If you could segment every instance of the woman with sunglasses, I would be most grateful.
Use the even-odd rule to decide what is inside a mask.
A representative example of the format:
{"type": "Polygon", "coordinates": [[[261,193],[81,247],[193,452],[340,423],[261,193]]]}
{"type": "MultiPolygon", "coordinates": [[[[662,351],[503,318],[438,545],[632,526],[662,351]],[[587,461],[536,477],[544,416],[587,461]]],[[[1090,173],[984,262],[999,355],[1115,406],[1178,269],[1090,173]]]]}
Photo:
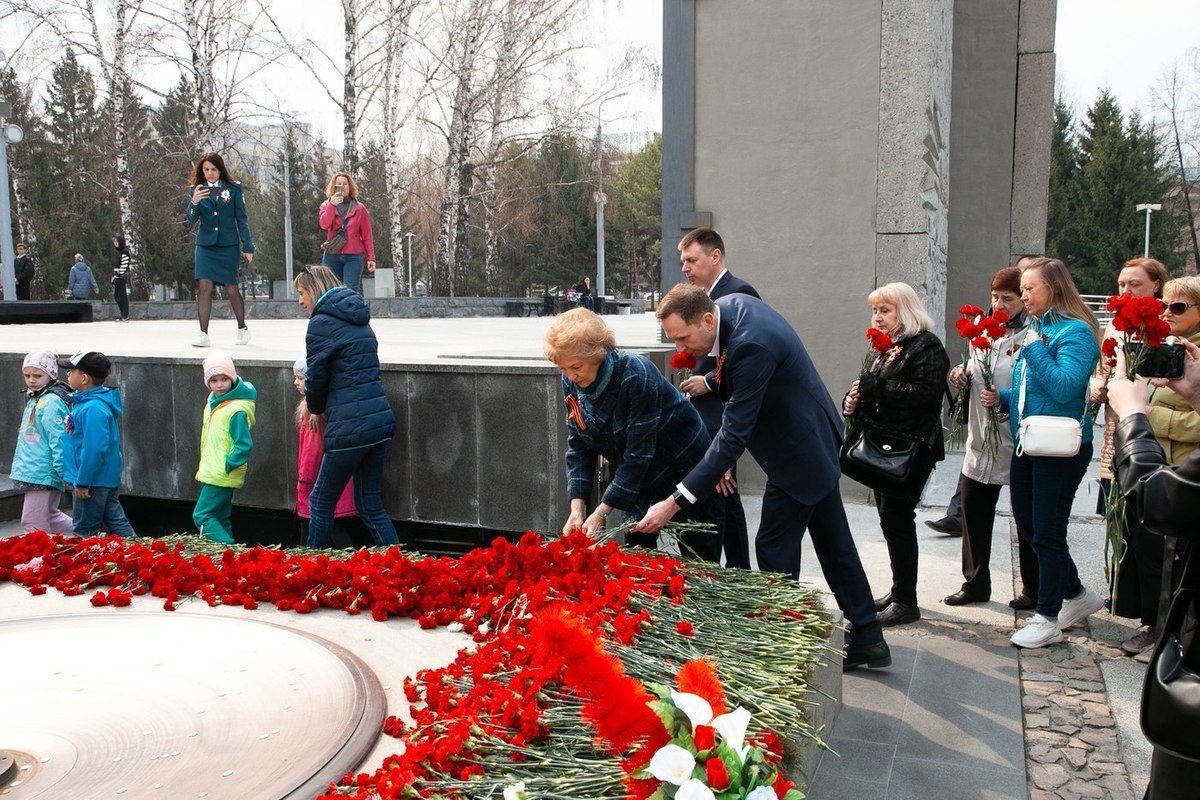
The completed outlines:
{"type": "MultiPolygon", "coordinates": [[[[1158,600],[1162,578],[1163,541],[1161,537],[1143,535],[1140,522],[1127,513],[1123,528],[1124,554],[1114,573],[1117,577],[1117,585],[1109,588],[1117,599],[1111,610],[1115,616],[1139,620],[1142,627],[1121,645],[1127,654],[1137,657],[1143,651],[1150,653],[1157,636],[1158,600]]],[[[1163,297],[1164,288],[1169,279],[1166,267],[1156,259],[1137,257],[1126,261],[1118,276],[1118,294],[1136,297],[1163,297]]],[[[1104,431],[1100,453],[1100,489],[1096,513],[1105,514],[1113,476],[1113,437],[1117,418],[1106,405],[1104,431]]],[[[1091,378],[1091,401],[1098,403],[1107,403],[1107,383],[1111,370],[1101,361],[1091,378]]],[[[1102,337],[1120,340],[1122,335],[1109,323],[1102,337]]]]}
{"type": "Polygon", "coordinates": [[[319,223],[326,235],[321,263],[330,269],[343,285],[362,295],[364,264],[367,273],[374,273],[376,266],[370,215],[366,207],[358,199],[357,184],[347,172],[337,172],[332,176],[325,190],[327,200],[322,203],[319,210],[319,223]]]}

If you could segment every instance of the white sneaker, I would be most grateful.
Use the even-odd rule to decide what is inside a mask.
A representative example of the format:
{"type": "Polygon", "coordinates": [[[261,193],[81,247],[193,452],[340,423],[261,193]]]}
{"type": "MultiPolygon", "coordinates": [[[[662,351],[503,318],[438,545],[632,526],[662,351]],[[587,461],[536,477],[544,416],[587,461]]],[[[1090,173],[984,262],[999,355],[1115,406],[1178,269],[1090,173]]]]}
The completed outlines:
{"type": "Polygon", "coordinates": [[[192,341],[191,345],[194,347],[200,347],[205,348],[210,346],[210,339],[209,335],[201,331],[196,338],[192,341]]]}
{"type": "Polygon", "coordinates": [[[1085,588],[1077,597],[1064,600],[1058,617],[1060,629],[1065,629],[1081,623],[1089,616],[1103,607],[1103,601],[1097,593],[1085,588]]]}
{"type": "Polygon", "coordinates": [[[1041,648],[1063,640],[1062,632],[1057,620],[1035,613],[1028,621],[1025,626],[1012,634],[1010,638],[1011,643],[1017,647],[1031,649],[1041,648]]]}
{"type": "Polygon", "coordinates": [[[249,344],[251,340],[251,335],[247,327],[238,329],[235,345],[240,346],[245,346],[249,344]]]}

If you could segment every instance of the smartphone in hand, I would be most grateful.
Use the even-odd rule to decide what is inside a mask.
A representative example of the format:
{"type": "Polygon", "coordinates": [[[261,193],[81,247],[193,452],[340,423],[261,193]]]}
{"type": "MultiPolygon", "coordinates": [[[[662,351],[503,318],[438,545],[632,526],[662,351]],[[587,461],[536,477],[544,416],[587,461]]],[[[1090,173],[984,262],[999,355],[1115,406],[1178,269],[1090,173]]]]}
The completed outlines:
{"type": "MultiPolygon", "coordinates": [[[[1176,379],[1183,376],[1185,360],[1185,349],[1179,344],[1165,344],[1157,347],[1148,348],[1138,365],[1136,372],[1139,376],[1147,378],[1159,378],[1176,379]]],[[[1142,344],[1131,344],[1127,350],[1146,347],[1142,344]]]]}

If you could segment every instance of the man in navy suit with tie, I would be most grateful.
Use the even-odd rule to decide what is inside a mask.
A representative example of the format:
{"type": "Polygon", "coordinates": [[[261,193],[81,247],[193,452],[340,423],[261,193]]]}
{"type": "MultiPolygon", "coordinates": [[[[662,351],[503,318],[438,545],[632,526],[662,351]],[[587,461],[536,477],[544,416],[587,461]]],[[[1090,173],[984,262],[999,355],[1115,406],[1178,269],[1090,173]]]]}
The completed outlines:
{"type": "Polygon", "coordinates": [[[783,317],[759,299],[736,293],[714,301],[699,287],[678,284],[663,298],[656,313],[665,333],[681,351],[718,358],[712,381],[724,406],[720,430],[698,465],[678,484],[675,494],[651,507],[634,531],[656,532],[681,509],[709,495],[746,449],[767,475],[756,547],[760,569],[798,577],[804,531],[811,528],[813,545],[827,582],[851,626],[843,669],[890,666],[891,656],[876,615],[870,588],[850,531],[839,489],[839,452],[843,434],[841,418],[797,334],[783,317]]]}
{"type": "MultiPolygon", "coordinates": [[[[725,242],[714,228],[703,227],[691,230],[679,243],[682,272],[691,284],[705,290],[713,300],[731,294],[740,293],[759,298],[759,294],[749,283],[734,276],[725,266],[725,242]]],[[[746,518],[737,487],[735,465],[718,489],[718,494],[710,508],[724,550],[726,567],[751,569],[746,518]]],[[[722,403],[710,384],[711,376],[716,371],[716,359],[705,356],[698,356],[693,375],[682,382],[679,387],[691,396],[693,405],[699,413],[710,435],[714,438],[721,425],[722,403]]]]}

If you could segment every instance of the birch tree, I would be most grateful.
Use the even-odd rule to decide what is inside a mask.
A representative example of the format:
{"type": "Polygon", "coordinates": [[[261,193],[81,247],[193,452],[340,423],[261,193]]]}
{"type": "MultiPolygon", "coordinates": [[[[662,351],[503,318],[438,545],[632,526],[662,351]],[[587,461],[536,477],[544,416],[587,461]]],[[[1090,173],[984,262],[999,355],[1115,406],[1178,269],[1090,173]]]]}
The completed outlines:
{"type": "Polygon", "coordinates": [[[1,7],[33,17],[61,43],[87,56],[98,68],[112,108],[112,149],[114,160],[114,178],[122,228],[131,252],[130,284],[136,299],[148,299],[150,286],[145,274],[140,231],[132,201],[134,190],[130,168],[130,145],[126,109],[134,101],[130,71],[131,60],[146,37],[154,34],[142,24],[141,13],[147,0],[5,0],[1,7]]]}
{"type": "Polygon", "coordinates": [[[1196,92],[1194,83],[1187,80],[1187,71],[1191,72],[1193,81],[1200,79],[1200,50],[1198,50],[1195,64],[1190,68],[1182,67],[1177,63],[1168,69],[1153,92],[1155,100],[1166,117],[1168,129],[1166,133],[1167,144],[1173,160],[1173,171],[1177,171],[1180,190],[1183,200],[1191,251],[1190,260],[1196,269],[1200,269],[1200,239],[1197,232],[1197,211],[1187,173],[1189,158],[1194,163],[1200,155],[1200,124],[1200,93],[1196,92]]]}

